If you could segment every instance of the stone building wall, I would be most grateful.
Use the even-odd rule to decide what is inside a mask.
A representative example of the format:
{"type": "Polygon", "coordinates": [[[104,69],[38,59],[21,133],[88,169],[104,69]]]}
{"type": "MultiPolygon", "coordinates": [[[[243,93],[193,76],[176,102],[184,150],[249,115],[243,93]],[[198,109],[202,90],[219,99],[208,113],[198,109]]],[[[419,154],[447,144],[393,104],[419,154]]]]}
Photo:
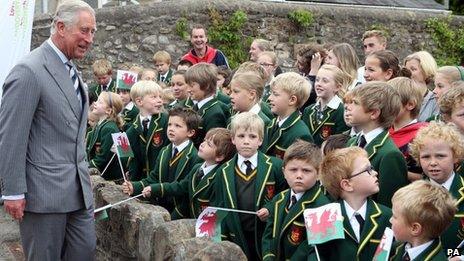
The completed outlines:
{"type": "MultiPolygon", "coordinates": [[[[173,56],[173,62],[177,62],[181,56],[189,50],[190,43],[178,36],[175,29],[177,20],[181,17],[187,18],[190,27],[196,23],[209,24],[208,8],[214,7],[225,17],[240,9],[246,12],[248,19],[243,35],[254,37],[263,37],[276,43],[276,52],[284,69],[289,69],[294,65],[295,45],[308,42],[329,43],[347,42],[355,47],[361,60],[364,59],[361,47],[361,37],[363,32],[375,26],[385,28],[391,33],[388,46],[402,58],[414,51],[424,49],[432,51],[435,46],[425,28],[425,19],[445,15],[435,12],[417,12],[394,9],[379,9],[362,7],[315,5],[300,3],[267,2],[243,0],[180,0],[178,1],[166,1],[138,6],[114,7],[97,10],[97,30],[93,48],[83,60],[78,64],[86,80],[92,81],[91,65],[93,60],[100,58],[107,58],[112,62],[114,68],[122,68],[123,64],[130,65],[136,63],[146,67],[153,67],[152,56],[158,50],[166,50],[173,56]],[[287,18],[288,13],[300,8],[311,11],[316,19],[311,28],[300,30],[287,18]]],[[[32,41],[32,48],[36,47],[49,36],[50,15],[42,15],[35,18],[32,41]]],[[[463,25],[464,17],[454,17],[455,26],[463,25]]]]}

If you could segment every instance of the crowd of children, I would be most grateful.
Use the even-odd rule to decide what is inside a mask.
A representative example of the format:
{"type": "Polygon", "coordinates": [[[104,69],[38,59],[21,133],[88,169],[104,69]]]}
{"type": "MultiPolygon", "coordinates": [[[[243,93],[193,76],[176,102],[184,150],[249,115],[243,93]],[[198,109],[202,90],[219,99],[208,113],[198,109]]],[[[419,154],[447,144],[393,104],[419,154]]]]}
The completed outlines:
{"type": "Polygon", "coordinates": [[[95,61],[93,68],[96,84],[89,88],[89,96],[92,101],[86,147],[89,165],[106,179],[122,183],[123,192],[132,195],[143,194],[150,202],[167,208],[173,219],[198,217],[206,207],[211,206],[255,212],[251,214],[230,212],[222,223],[222,239],[236,243],[251,260],[372,260],[386,228],[391,227],[396,239],[390,253],[392,260],[464,260],[464,256],[446,254],[445,250],[462,250],[464,241],[464,69],[459,66],[444,66],[439,68],[430,53],[422,51],[411,54],[401,62],[394,52],[387,50],[387,39],[381,31],[373,30],[365,33],[362,40],[366,57],[361,63],[353,47],[347,43],[328,45],[309,44],[297,52],[296,72],[282,73],[272,43],[263,39],[254,40],[250,49],[250,59],[232,72],[228,67],[202,62],[193,64],[192,60],[181,60],[174,71],[169,52],[159,51],[153,55],[153,69],[136,68],[142,79],[130,87],[116,87],[111,64],[104,59],[95,61]],[[318,245],[318,254],[308,245],[303,210],[319,207],[332,202],[340,203],[345,237],[318,245]],[[125,131],[134,155],[119,161],[115,156],[111,134],[125,131]]]}

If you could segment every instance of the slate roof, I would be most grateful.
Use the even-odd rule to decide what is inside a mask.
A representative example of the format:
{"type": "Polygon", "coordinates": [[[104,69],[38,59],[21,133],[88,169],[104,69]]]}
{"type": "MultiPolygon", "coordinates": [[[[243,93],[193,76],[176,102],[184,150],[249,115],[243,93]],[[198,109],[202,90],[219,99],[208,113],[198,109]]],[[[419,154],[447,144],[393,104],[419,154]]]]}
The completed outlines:
{"type": "Polygon", "coordinates": [[[381,6],[402,7],[409,8],[426,9],[445,10],[444,6],[438,3],[433,0],[291,0],[293,1],[306,2],[329,3],[339,4],[360,5],[381,6]]]}

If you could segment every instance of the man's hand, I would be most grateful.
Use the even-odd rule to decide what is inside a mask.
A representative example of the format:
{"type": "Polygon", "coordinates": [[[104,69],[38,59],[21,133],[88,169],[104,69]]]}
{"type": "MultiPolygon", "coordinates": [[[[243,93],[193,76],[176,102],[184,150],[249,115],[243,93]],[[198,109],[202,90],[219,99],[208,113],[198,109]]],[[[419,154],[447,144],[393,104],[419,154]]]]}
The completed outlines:
{"type": "Polygon", "coordinates": [[[124,193],[129,194],[127,195],[132,195],[133,193],[133,187],[131,183],[132,182],[127,181],[122,184],[123,192],[124,193]]]}
{"type": "Polygon", "coordinates": [[[4,200],[4,205],[5,211],[9,214],[15,219],[19,221],[21,221],[24,215],[24,211],[26,203],[26,200],[24,199],[20,199],[18,200],[4,200]]]}

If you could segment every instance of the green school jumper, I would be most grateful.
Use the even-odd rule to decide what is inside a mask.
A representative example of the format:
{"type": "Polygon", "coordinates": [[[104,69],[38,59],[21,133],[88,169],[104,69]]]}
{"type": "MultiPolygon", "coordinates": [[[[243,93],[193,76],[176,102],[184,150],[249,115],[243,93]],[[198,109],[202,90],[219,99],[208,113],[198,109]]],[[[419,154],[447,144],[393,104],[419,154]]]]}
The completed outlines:
{"type": "MultiPolygon", "coordinates": [[[[329,261],[332,260],[372,260],[376,250],[381,240],[386,227],[391,227],[389,220],[392,215],[391,209],[379,204],[368,198],[364,225],[360,235],[360,241],[358,242],[346,212],[345,205],[343,200],[337,201],[340,203],[344,220],[343,223],[345,235],[345,239],[337,239],[318,245],[318,249],[321,259],[329,261]]],[[[310,260],[317,260],[316,256],[312,253],[310,260]]]]}
{"type": "Polygon", "coordinates": [[[141,123],[140,116],[136,117],[136,119],[128,130],[127,135],[132,149],[135,156],[128,159],[128,168],[131,181],[137,181],[147,177],[150,172],[154,169],[158,155],[163,147],[169,144],[169,141],[166,135],[168,116],[164,113],[152,115],[146,137],[144,134],[143,127],[141,123]]]}
{"type": "Polygon", "coordinates": [[[302,118],[303,122],[307,125],[316,145],[321,146],[322,144],[330,135],[342,133],[350,128],[345,124],[344,117],[344,106],[341,100],[338,96],[334,96],[330,102],[326,106],[322,111],[320,107],[320,102],[316,102],[316,103],[310,106],[305,109],[302,118]]]}
{"type": "MultiPolygon", "coordinates": [[[[187,176],[189,171],[198,163],[202,161],[197,155],[197,151],[192,142],[190,142],[188,146],[174,156],[172,158],[172,144],[167,145],[162,149],[157,158],[155,168],[150,172],[148,177],[136,182],[131,182],[134,189],[134,195],[140,194],[145,186],[151,186],[152,192],[154,189],[154,185],[160,183],[167,182],[182,181],[187,176]]],[[[183,197],[173,197],[171,198],[158,198],[157,201],[159,205],[167,209],[171,214],[172,219],[177,219],[186,217],[188,214],[184,209],[180,209],[182,202],[186,199],[183,197]]]]}
{"type": "MultiPolygon", "coordinates": [[[[257,166],[249,176],[241,172],[237,162],[238,156],[236,155],[219,169],[216,174],[216,206],[237,209],[244,209],[243,205],[250,205],[253,211],[257,211],[269,203],[276,194],[288,187],[282,173],[282,161],[277,158],[268,156],[258,151],[257,166]],[[245,195],[246,191],[242,193],[238,192],[245,190],[248,182],[251,187],[250,193],[245,195]]],[[[222,234],[224,238],[239,245],[248,257],[251,255],[250,251],[255,251],[255,256],[260,256],[261,252],[261,240],[264,229],[265,223],[261,221],[255,216],[251,216],[251,221],[249,215],[240,215],[235,212],[230,212],[222,223],[222,234]],[[254,234],[254,241],[255,249],[249,249],[245,234],[250,234],[254,234]]]]}
{"type": "Polygon", "coordinates": [[[286,150],[292,143],[298,139],[301,139],[310,142],[314,142],[312,137],[307,126],[301,121],[301,117],[299,111],[295,111],[285,120],[283,124],[279,128],[277,118],[274,118],[271,123],[266,129],[267,137],[266,141],[264,141],[262,146],[263,150],[262,151],[267,154],[278,157],[282,159],[284,154],[286,150]]]}
{"type": "Polygon", "coordinates": [[[87,147],[87,152],[89,163],[89,168],[95,168],[102,172],[110,161],[111,161],[110,165],[103,174],[102,177],[107,180],[112,180],[119,179],[123,178],[119,165],[118,160],[115,155],[112,160],[114,153],[111,152],[111,148],[113,144],[111,133],[119,133],[119,129],[115,122],[109,120],[105,120],[100,123],[96,125],[90,141],[87,147]]]}
{"type": "MultiPolygon", "coordinates": [[[[380,204],[391,207],[391,199],[394,193],[400,188],[409,184],[407,177],[407,166],[404,157],[391,139],[387,130],[385,130],[372,140],[364,149],[367,151],[368,157],[374,169],[378,172],[379,188],[380,189],[378,193],[371,198],[380,204]]],[[[353,136],[347,143],[348,146],[357,146],[357,136],[353,136]]]]}
{"type": "Polygon", "coordinates": [[[292,206],[288,209],[291,193],[290,189],[284,191],[277,195],[268,206],[270,212],[262,239],[262,252],[263,260],[306,260],[309,253],[303,211],[308,208],[316,208],[324,205],[330,203],[329,199],[323,194],[320,186],[316,183],[313,187],[306,191],[296,204],[292,206]]]}

